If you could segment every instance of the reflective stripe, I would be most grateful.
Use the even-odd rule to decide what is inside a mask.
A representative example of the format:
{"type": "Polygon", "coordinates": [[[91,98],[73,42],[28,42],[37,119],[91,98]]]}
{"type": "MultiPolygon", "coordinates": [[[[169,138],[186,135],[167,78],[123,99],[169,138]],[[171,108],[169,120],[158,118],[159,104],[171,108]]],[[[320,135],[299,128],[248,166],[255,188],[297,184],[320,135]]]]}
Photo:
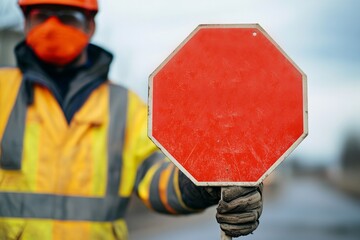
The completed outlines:
{"type": "Polygon", "coordinates": [[[90,198],[41,194],[14,193],[10,192],[2,192],[0,195],[0,217],[25,218],[56,219],[61,220],[90,221],[113,221],[124,217],[126,207],[130,199],[111,196],[107,196],[104,198],[90,198]]]}
{"type": "Polygon", "coordinates": [[[164,159],[166,157],[159,151],[157,151],[153,153],[145,160],[143,162],[137,171],[137,178],[135,184],[135,188],[137,188],[140,183],[141,179],[142,181],[145,175],[152,166],[157,162],[164,159]]]}
{"type": "Polygon", "coordinates": [[[106,195],[107,181],[104,180],[107,179],[107,168],[106,163],[108,158],[107,151],[107,145],[106,141],[108,134],[107,128],[107,124],[103,125],[93,129],[92,142],[92,163],[91,161],[92,167],[92,175],[93,187],[92,191],[94,196],[99,197],[106,195]]]}
{"type": "Polygon", "coordinates": [[[25,125],[27,105],[26,98],[26,93],[25,84],[22,80],[18,93],[13,109],[9,117],[4,133],[1,143],[0,168],[8,170],[17,170],[21,169],[21,164],[23,149],[23,140],[25,125]]]}
{"type": "Polygon", "coordinates": [[[159,186],[160,197],[161,201],[168,212],[175,214],[177,212],[169,205],[168,196],[168,192],[169,192],[168,188],[171,188],[172,182],[170,179],[171,173],[174,171],[175,165],[171,164],[169,164],[166,169],[162,172],[160,177],[159,186]]]}
{"type": "Polygon", "coordinates": [[[169,193],[168,191],[169,200],[168,198],[169,204],[169,205],[179,213],[189,213],[198,211],[200,210],[197,210],[187,207],[185,203],[183,202],[179,186],[179,169],[177,168],[175,168],[170,178],[174,180],[173,185],[173,187],[169,188],[168,189],[169,193]]]}
{"type": "Polygon", "coordinates": [[[161,165],[164,161],[165,156],[160,152],[158,151],[153,153],[145,160],[143,162],[137,171],[137,175],[135,183],[135,189],[137,190],[137,194],[142,201],[144,202],[147,207],[152,208],[152,207],[149,200],[150,196],[149,197],[150,191],[150,187],[153,176],[156,172],[156,171],[161,165]]]}
{"type": "Polygon", "coordinates": [[[161,166],[162,162],[160,161],[151,166],[150,168],[147,172],[146,170],[146,174],[139,184],[138,188],[138,195],[149,208],[152,208],[150,201],[150,188],[152,180],[154,175],[161,166]]]}
{"type": "MultiPolygon", "coordinates": [[[[38,124],[34,123],[28,123],[24,135],[24,144],[22,165],[21,169],[25,174],[18,176],[18,179],[24,178],[24,181],[23,181],[13,183],[18,184],[21,182],[25,183],[23,184],[24,190],[36,191],[37,185],[38,164],[39,156],[40,140],[39,142],[40,136],[40,128],[38,124]]],[[[16,191],[21,191],[22,186],[17,186],[20,188],[16,191]]],[[[13,185],[15,184],[10,184],[13,185]]]]}
{"type": "Polygon", "coordinates": [[[165,162],[167,163],[163,163],[160,168],[158,168],[151,181],[150,190],[150,195],[149,197],[150,203],[155,210],[159,212],[167,213],[168,212],[161,200],[159,189],[160,181],[160,177],[162,172],[167,168],[170,163],[171,162],[165,162]]]}
{"type": "Polygon", "coordinates": [[[122,156],[126,123],[126,114],[128,98],[127,90],[120,86],[110,84],[109,87],[110,95],[109,99],[110,109],[110,121],[108,131],[108,172],[108,177],[107,190],[106,195],[117,196],[120,183],[120,179],[121,167],[123,160],[122,156]]]}

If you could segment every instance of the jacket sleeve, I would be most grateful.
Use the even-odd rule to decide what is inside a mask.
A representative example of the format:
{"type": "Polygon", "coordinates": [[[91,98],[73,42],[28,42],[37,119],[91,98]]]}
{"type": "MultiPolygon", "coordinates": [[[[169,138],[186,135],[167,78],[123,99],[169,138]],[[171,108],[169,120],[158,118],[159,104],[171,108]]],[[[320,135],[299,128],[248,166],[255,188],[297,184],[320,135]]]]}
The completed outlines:
{"type": "Polygon", "coordinates": [[[178,178],[179,176],[179,170],[167,159],[159,152],[155,152],[140,165],[137,176],[136,185],[137,194],[147,207],[161,213],[176,214],[184,214],[194,212],[197,210],[191,208],[184,203],[180,190],[178,178]]]}
{"type": "Polygon", "coordinates": [[[211,204],[208,200],[208,195],[202,196],[201,192],[202,188],[196,187],[186,176],[182,174],[176,166],[171,162],[164,155],[149,138],[147,134],[147,106],[134,94],[130,92],[130,114],[132,119],[128,119],[133,127],[132,134],[136,133],[133,138],[136,139],[136,143],[133,142],[136,162],[138,160],[138,165],[135,182],[135,191],[138,196],[145,204],[149,208],[161,213],[174,214],[186,214],[200,211],[211,204]]]}

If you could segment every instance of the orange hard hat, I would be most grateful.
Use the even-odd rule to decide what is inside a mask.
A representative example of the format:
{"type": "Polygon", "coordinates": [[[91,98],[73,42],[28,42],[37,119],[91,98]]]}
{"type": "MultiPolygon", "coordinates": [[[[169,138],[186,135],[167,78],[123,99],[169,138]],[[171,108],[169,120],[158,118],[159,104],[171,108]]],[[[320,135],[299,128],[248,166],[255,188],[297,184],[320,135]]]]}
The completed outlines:
{"type": "Polygon", "coordinates": [[[44,4],[52,4],[69,6],[82,8],[88,10],[97,12],[98,10],[98,4],[97,0],[19,0],[18,3],[22,8],[33,5],[44,4]]]}

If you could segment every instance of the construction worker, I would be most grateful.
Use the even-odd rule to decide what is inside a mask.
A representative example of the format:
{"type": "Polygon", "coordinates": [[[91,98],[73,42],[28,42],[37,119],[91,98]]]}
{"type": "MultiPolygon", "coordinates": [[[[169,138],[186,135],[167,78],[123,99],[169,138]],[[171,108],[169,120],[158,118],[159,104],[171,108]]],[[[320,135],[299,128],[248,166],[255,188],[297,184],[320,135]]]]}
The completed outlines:
{"type": "Polygon", "coordinates": [[[95,30],[94,18],[98,10],[97,0],[18,0],[25,17],[25,40],[16,46],[17,68],[4,68],[0,70],[0,239],[22,239],[39,240],[46,239],[127,239],[128,235],[124,217],[131,196],[133,192],[150,208],[158,212],[172,214],[183,214],[194,213],[218,203],[217,220],[227,235],[235,237],[251,233],[256,229],[262,209],[262,187],[247,188],[232,187],[225,190],[221,201],[219,188],[197,187],[168,160],[147,137],[147,107],[135,93],[109,82],[108,77],[112,54],[89,42],[95,30]]]}

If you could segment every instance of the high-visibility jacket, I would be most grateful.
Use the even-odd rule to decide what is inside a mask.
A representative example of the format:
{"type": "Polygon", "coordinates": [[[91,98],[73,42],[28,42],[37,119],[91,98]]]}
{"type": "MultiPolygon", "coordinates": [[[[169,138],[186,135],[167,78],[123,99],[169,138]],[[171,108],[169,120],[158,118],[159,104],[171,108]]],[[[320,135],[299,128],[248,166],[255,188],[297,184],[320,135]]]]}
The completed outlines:
{"type": "Polygon", "coordinates": [[[147,107],[134,93],[124,88],[105,81],[93,90],[85,102],[76,113],[69,125],[58,102],[52,92],[39,81],[32,84],[32,104],[27,101],[28,90],[24,76],[18,68],[0,69],[0,239],[52,240],[65,239],[127,239],[127,228],[123,218],[132,193],[135,192],[147,206],[159,212],[175,214],[194,212],[184,202],[179,188],[178,177],[179,171],[156,147],[147,137],[147,107]]]}

